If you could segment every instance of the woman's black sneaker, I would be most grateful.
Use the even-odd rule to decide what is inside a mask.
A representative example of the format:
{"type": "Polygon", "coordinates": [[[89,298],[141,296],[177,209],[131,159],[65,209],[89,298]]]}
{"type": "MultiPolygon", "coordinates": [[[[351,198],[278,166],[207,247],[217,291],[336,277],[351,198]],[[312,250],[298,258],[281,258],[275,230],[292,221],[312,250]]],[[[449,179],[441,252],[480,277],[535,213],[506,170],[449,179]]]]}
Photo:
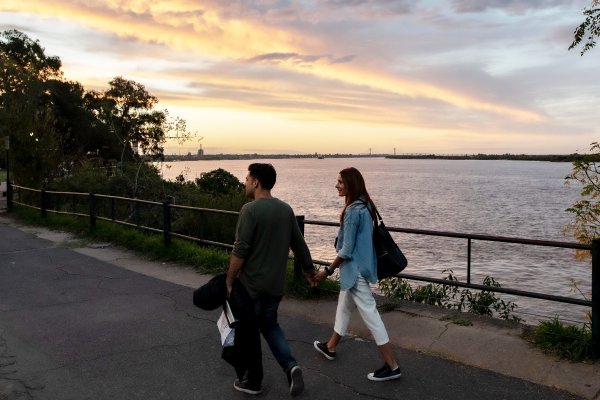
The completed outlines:
{"type": "Polygon", "coordinates": [[[326,358],[329,360],[335,360],[336,356],[336,352],[329,351],[326,344],[315,340],[314,344],[314,348],[326,358]]]}
{"type": "Polygon", "coordinates": [[[386,363],[383,367],[373,372],[368,374],[368,379],[374,381],[386,381],[401,378],[401,371],[399,366],[392,370],[386,363]]]}

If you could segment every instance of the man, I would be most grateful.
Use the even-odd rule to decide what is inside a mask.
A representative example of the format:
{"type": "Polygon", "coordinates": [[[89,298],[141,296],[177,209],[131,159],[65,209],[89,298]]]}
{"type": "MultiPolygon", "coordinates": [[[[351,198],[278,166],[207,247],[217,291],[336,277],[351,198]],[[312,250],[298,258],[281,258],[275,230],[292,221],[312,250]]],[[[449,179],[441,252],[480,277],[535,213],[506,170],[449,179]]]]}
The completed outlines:
{"type": "Polygon", "coordinates": [[[234,389],[249,394],[260,394],[263,376],[261,346],[259,332],[263,335],[274,356],[288,377],[290,395],[295,396],[301,392],[304,386],[302,372],[291,352],[289,345],[277,320],[278,307],[284,293],[289,249],[291,248],[299,264],[312,281],[315,273],[310,253],[299,228],[293,211],[289,205],[271,195],[271,190],[276,181],[276,172],[272,164],[253,163],[248,168],[248,174],[245,181],[245,195],[253,200],[242,207],[237,224],[235,241],[229,265],[226,282],[228,298],[231,294],[234,281],[237,277],[248,294],[255,319],[249,322],[245,321],[236,327],[236,336],[240,335],[244,339],[243,346],[245,350],[245,366],[236,369],[238,376],[234,383],[234,389]]]}

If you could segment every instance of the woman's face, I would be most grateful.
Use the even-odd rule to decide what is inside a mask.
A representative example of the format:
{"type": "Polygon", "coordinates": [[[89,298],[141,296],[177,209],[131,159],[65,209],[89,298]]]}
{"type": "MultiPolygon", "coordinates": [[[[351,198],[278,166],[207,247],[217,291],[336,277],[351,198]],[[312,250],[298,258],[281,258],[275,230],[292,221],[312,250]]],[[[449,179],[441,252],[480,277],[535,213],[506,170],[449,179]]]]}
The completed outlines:
{"type": "Polygon", "coordinates": [[[341,197],[346,197],[348,192],[345,185],[341,177],[341,175],[338,175],[337,182],[335,186],[338,192],[338,195],[341,197]]]}

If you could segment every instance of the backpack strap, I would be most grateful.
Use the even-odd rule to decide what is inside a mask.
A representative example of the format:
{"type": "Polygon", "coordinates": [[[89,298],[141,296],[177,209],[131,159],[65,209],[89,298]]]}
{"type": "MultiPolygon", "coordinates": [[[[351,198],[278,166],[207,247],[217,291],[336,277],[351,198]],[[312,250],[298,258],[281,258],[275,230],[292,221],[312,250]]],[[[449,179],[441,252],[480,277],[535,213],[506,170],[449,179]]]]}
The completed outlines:
{"type": "Polygon", "coordinates": [[[377,220],[378,219],[380,223],[383,223],[382,217],[381,216],[377,209],[378,208],[375,208],[375,212],[372,210],[364,200],[360,199],[357,200],[363,203],[363,204],[367,209],[371,215],[372,218],[374,222],[374,224],[377,220]]]}

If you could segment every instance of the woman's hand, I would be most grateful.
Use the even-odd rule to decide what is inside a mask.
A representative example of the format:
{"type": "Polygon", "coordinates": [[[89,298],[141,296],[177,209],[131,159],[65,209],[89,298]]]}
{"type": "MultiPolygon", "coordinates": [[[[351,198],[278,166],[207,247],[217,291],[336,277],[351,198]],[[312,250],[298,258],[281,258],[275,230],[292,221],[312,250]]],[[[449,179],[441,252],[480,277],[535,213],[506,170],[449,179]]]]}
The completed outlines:
{"type": "Polygon", "coordinates": [[[310,282],[311,286],[313,287],[327,278],[327,274],[325,270],[323,269],[321,269],[312,276],[309,282],[310,282]]]}

